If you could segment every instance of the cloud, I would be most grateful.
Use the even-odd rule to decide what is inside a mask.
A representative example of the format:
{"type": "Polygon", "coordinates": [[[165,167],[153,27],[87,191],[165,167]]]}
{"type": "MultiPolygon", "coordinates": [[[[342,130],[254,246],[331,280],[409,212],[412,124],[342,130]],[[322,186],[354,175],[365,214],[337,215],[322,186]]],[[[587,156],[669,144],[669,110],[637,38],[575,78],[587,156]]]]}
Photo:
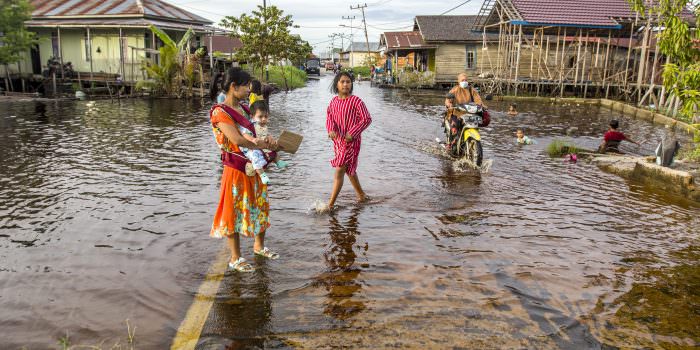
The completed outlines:
{"type": "MultiPolygon", "coordinates": [[[[350,28],[339,26],[343,24],[349,26],[350,20],[342,20],[343,16],[356,16],[352,24],[354,28],[354,41],[365,41],[361,12],[357,10],[351,10],[350,5],[356,6],[358,1],[327,0],[321,1],[267,0],[267,6],[274,5],[281,9],[287,14],[291,14],[296,25],[301,26],[291,31],[314,45],[314,51],[318,52],[325,51],[330,45],[329,34],[334,33],[350,34],[350,28]]],[[[381,33],[385,31],[394,31],[411,30],[413,23],[413,18],[417,15],[437,15],[463,2],[458,0],[437,1],[433,0],[375,0],[368,2],[365,11],[369,41],[378,41],[381,33]]],[[[264,1],[243,1],[232,4],[231,0],[166,0],[172,4],[211,20],[217,23],[225,16],[238,16],[243,13],[249,13],[264,1]]],[[[484,0],[473,0],[448,14],[456,15],[477,14],[484,0]]],[[[339,39],[335,46],[340,47],[339,39]]],[[[350,42],[345,39],[345,46],[350,42]]]]}

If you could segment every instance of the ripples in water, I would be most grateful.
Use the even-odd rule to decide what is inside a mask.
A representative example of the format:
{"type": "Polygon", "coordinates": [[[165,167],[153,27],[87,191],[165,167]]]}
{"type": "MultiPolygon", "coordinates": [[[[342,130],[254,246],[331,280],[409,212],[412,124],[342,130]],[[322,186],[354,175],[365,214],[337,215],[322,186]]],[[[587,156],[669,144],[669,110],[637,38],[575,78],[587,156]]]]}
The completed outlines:
{"type": "MultiPolygon", "coordinates": [[[[454,169],[453,162],[435,147],[442,94],[374,89],[360,82],[355,91],[366,103],[375,121],[364,135],[358,174],[372,201],[358,206],[351,186],[346,184],[333,214],[315,215],[315,209],[324,204],[332,185],[332,146],[324,135],[328,78],[302,89],[272,97],[271,131],[294,130],[305,136],[299,154],[282,156],[292,164],[285,172],[271,172],[272,227],[266,242],[283,256],[272,262],[252,260],[259,269],[250,275],[225,274],[214,303],[200,346],[331,348],[339,344],[357,348],[416,347],[523,348],[598,348],[604,345],[637,347],[698,342],[691,325],[677,320],[685,334],[654,326],[647,310],[667,300],[697,300],[689,284],[673,277],[694,278],[693,246],[697,246],[700,209],[696,204],[622,180],[583,161],[574,164],[547,157],[543,147],[573,126],[579,130],[570,140],[583,147],[595,148],[609,118],[618,118],[634,139],[656,140],[670,131],[600,108],[562,104],[522,103],[517,119],[503,115],[507,103],[491,101],[492,125],[482,129],[485,157],[492,162],[487,172],[454,169]],[[683,293],[635,305],[632,298],[656,277],[683,293]],[[519,127],[539,142],[534,146],[518,147],[513,132],[519,127]],[[621,303],[631,303],[638,312],[626,313],[621,303]]],[[[207,120],[208,105],[169,100],[131,100],[116,102],[7,103],[0,115],[0,162],[0,293],[4,346],[42,348],[69,332],[74,343],[89,344],[124,338],[126,318],[137,327],[137,342],[144,348],[167,348],[210,265],[221,255],[223,242],[208,237],[221,169],[207,120]]],[[[243,239],[243,254],[249,258],[252,242],[243,239]]],[[[635,151],[649,154],[654,141],[635,151]]]]}

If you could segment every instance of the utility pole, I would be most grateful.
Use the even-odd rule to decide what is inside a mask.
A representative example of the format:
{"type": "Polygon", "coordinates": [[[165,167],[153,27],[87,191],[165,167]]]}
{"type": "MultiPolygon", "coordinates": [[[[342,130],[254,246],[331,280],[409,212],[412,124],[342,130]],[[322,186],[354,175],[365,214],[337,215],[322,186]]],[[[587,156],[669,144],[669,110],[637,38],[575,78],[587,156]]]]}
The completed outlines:
{"type": "Polygon", "coordinates": [[[366,22],[365,13],[364,9],[368,6],[367,5],[366,3],[363,5],[358,4],[356,7],[350,6],[350,10],[360,9],[362,13],[364,28],[365,35],[367,48],[367,62],[368,66],[371,60],[371,56],[368,37],[366,22]]]}
{"type": "MultiPolygon", "coordinates": [[[[343,16],[342,19],[346,20],[350,20],[350,50],[350,58],[352,61],[353,57],[354,49],[353,47],[354,45],[353,32],[353,26],[352,24],[353,20],[357,17],[353,16],[343,16]]],[[[354,62],[349,60],[350,67],[352,67],[354,62]]]]}

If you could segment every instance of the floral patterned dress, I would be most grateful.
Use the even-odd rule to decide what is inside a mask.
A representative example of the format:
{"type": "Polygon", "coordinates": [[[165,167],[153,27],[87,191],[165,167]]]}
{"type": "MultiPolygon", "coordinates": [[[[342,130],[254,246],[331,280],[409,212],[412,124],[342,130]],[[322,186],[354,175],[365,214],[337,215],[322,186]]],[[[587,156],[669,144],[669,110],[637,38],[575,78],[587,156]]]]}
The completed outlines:
{"type": "MultiPolygon", "coordinates": [[[[221,182],[219,202],[211,229],[210,235],[217,238],[228,237],[236,233],[250,237],[266,231],[269,226],[269,208],[267,186],[263,184],[257,174],[250,177],[239,170],[228,166],[224,166],[221,182]]],[[[220,149],[227,152],[240,152],[239,147],[229,140],[225,136],[218,126],[221,123],[229,124],[238,129],[237,123],[220,107],[215,107],[210,114],[210,120],[216,141],[220,149]]]]}

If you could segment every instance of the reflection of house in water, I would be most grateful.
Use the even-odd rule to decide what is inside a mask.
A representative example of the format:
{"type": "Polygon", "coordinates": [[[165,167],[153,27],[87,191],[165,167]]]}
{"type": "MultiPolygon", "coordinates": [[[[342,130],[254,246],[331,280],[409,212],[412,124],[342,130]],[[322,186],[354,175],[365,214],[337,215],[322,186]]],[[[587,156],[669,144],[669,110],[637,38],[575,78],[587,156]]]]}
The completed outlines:
{"type": "Polygon", "coordinates": [[[356,246],[357,238],[360,233],[358,229],[358,217],[360,209],[355,208],[346,223],[342,224],[334,215],[330,217],[330,230],[329,234],[331,242],[324,255],[327,267],[327,271],[317,277],[317,283],[325,287],[328,292],[328,300],[325,305],[324,313],[338,319],[343,320],[351,318],[361,312],[366,308],[364,300],[359,294],[362,288],[362,281],[357,280],[362,272],[356,261],[358,257],[355,248],[365,253],[368,248],[366,244],[362,247],[356,246]]]}

